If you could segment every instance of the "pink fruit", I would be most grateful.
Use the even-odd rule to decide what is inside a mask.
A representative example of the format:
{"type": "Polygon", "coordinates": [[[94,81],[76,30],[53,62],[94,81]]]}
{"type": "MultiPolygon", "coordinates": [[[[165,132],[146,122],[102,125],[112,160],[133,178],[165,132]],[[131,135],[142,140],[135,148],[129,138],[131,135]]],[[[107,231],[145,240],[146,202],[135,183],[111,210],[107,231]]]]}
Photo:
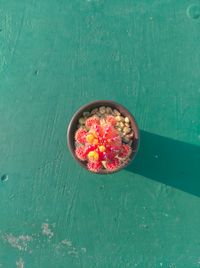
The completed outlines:
{"type": "Polygon", "coordinates": [[[122,145],[121,150],[118,156],[121,158],[128,158],[130,155],[132,151],[131,147],[127,144],[123,144],[125,145],[122,145]]]}
{"type": "Polygon", "coordinates": [[[95,116],[91,116],[93,117],[88,118],[85,123],[85,124],[87,128],[91,128],[93,125],[97,125],[100,124],[100,120],[99,117],[95,116]]]}
{"type": "Polygon", "coordinates": [[[117,170],[120,166],[120,161],[116,158],[112,159],[114,160],[107,161],[106,166],[107,170],[109,171],[113,171],[117,170]]]}
{"type": "Polygon", "coordinates": [[[82,161],[85,161],[87,158],[87,156],[85,152],[85,147],[83,146],[79,146],[81,147],[77,147],[75,151],[76,156],[82,161]]]}
{"type": "Polygon", "coordinates": [[[84,138],[86,138],[87,130],[83,128],[80,128],[76,131],[75,136],[75,140],[79,143],[84,144],[86,139],[84,138]]]}
{"type": "Polygon", "coordinates": [[[88,162],[87,166],[89,170],[96,173],[99,172],[102,167],[102,166],[101,162],[88,162]]]}
{"type": "Polygon", "coordinates": [[[76,131],[75,136],[75,144],[76,148],[75,153],[78,159],[82,161],[86,161],[87,166],[88,170],[96,173],[101,172],[102,169],[112,172],[117,170],[125,165],[129,161],[129,157],[132,151],[131,147],[127,144],[123,144],[121,136],[119,131],[115,127],[117,122],[114,116],[108,115],[105,119],[101,119],[95,115],[86,119],[85,123],[86,129],[82,127],[76,131]]]}

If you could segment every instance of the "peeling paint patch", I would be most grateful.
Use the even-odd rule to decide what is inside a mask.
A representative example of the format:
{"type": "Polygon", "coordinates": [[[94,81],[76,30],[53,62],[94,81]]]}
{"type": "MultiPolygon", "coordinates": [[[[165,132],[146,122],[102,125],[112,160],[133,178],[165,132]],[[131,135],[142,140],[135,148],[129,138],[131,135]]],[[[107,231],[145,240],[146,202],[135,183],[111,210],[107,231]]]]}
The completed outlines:
{"type": "Polygon", "coordinates": [[[48,223],[43,223],[41,227],[42,229],[42,234],[46,236],[51,239],[54,235],[54,234],[51,230],[48,223]]]}
{"type": "Polygon", "coordinates": [[[61,253],[62,252],[67,252],[68,255],[71,255],[75,257],[78,257],[79,251],[73,244],[72,241],[68,240],[69,239],[65,239],[61,241],[57,244],[56,248],[57,252],[61,253]]]}
{"type": "Polygon", "coordinates": [[[5,234],[3,237],[4,241],[8,242],[13,248],[16,248],[21,251],[27,251],[28,247],[28,243],[33,240],[32,236],[26,235],[15,236],[12,234],[5,234]]]}
{"type": "Polygon", "coordinates": [[[16,260],[16,264],[17,268],[25,268],[24,262],[21,257],[17,262],[16,260]]]}
{"type": "Polygon", "coordinates": [[[69,240],[65,239],[61,241],[61,244],[71,247],[72,246],[72,242],[69,240]]]}
{"type": "Polygon", "coordinates": [[[74,255],[76,258],[78,256],[78,252],[77,252],[76,248],[73,247],[72,249],[68,251],[68,255],[74,255]]]}

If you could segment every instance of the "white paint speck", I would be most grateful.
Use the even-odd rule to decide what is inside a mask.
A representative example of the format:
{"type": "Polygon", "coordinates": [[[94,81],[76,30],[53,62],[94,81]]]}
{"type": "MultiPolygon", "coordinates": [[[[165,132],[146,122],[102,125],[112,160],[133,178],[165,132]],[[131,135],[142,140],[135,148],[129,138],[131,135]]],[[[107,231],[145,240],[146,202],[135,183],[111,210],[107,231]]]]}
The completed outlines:
{"type": "Polygon", "coordinates": [[[78,255],[80,252],[80,250],[85,253],[86,252],[86,248],[84,248],[78,249],[74,246],[72,241],[67,239],[63,239],[65,240],[61,240],[56,246],[56,250],[58,253],[67,252],[67,254],[75,257],[78,257],[78,255]]]}
{"type": "Polygon", "coordinates": [[[166,213],[164,213],[162,214],[166,217],[170,216],[166,213]]]}
{"type": "Polygon", "coordinates": [[[161,261],[160,264],[161,268],[163,265],[163,263],[161,261]]]}
{"type": "Polygon", "coordinates": [[[16,264],[17,268],[25,268],[24,262],[21,257],[17,262],[16,260],[16,264]]]}
{"type": "Polygon", "coordinates": [[[78,251],[77,253],[76,249],[71,249],[73,250],[68,251],[68,255],[72,255],[76,257],[78,256],[78,251]]]}
{"type": "Polygon", "coordinates": [[[14,236],[13,234],[5,234],[3,237],[4,241],[8,242],[13,248],[16,248],[21,251],[27,251],[28,247],[28,243],[34,239],[31,236],[27,235],[14,236]]]}
{"type": "Polygon", "coordinates": [[[155,155],[156,160],[158,157],[158,155],[155,155]]]}
{"type": "Polygon", "coordinates": [[[48,223],[43,223],[41,227],[42,229],[42,234],[46,236],[51,239],[54,235],[54,234],[51,230],[48,223]]]}
{"type": "Polygon", "coordinates": [[[81,250],[82,252],[86,253],[87,249],[86,251],[86,248],[82,247],[81,250]]]}
{"type": "Polygon", "coordinates": [[[139,227],[143,229],[148,229],[148,225],[146,224],[141,224],[139,227]]]}
{"type": "Polygon", "coordinates": [[[69,247],[73,246],[72,245],[72,242],[69,240],[65,239],[61,241],[61,244],[65,245],[69,247]]]}

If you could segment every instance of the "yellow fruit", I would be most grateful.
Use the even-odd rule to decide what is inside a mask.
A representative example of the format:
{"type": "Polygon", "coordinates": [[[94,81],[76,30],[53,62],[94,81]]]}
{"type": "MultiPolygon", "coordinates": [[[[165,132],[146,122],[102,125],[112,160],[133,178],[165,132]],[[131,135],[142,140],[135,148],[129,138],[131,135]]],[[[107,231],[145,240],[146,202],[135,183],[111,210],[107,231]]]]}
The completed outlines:
{"type": "Polygon", "coordinates": [[[94,139],[93,142],[94,145],[97,145],[98,143],[98,139],[94,139]]]}
{"type": "Polygon", "coordinates": [[[95,131],[93,129],[92,131],[91,129],[90,134],[92,134],[94,138],[97,138],[97,135],[95,131]]]}
{"type": "Polygon", "coordinates": [[[99,151],[101,152],[105,152],[106,149],[104,145],[100,145],[102,146],[99,146],[99,151]]]}
{"type": "Polygon", "coordinates": [[[88,159],[94,161],[98,161],[99,157],[99,155],[96,151],[92,151],[88,153],[88,159]]]}
{"type": "Polygon", "coordinates": [[[88,134],[86,137],[86,140],[87,142],[92,144],[94,140],[94,136],[92,134],[88,134]]]}

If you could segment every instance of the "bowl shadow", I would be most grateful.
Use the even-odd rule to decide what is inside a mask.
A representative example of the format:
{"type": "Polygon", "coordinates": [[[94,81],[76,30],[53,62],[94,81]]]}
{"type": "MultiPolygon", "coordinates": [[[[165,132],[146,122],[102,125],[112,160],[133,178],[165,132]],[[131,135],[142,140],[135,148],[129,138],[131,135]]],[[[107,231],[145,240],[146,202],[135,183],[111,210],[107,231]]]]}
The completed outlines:
{"type": "Polygon", "coordinates": [[[146,177],[160,182],[167,185],[171,186],[188,193],[198,196],[200,196],[200,147],[161,136],[144,131],[140,131],[140,148],[137,155],[135,159],[126,169],[127,171],[139,174],[146,177]]]}

